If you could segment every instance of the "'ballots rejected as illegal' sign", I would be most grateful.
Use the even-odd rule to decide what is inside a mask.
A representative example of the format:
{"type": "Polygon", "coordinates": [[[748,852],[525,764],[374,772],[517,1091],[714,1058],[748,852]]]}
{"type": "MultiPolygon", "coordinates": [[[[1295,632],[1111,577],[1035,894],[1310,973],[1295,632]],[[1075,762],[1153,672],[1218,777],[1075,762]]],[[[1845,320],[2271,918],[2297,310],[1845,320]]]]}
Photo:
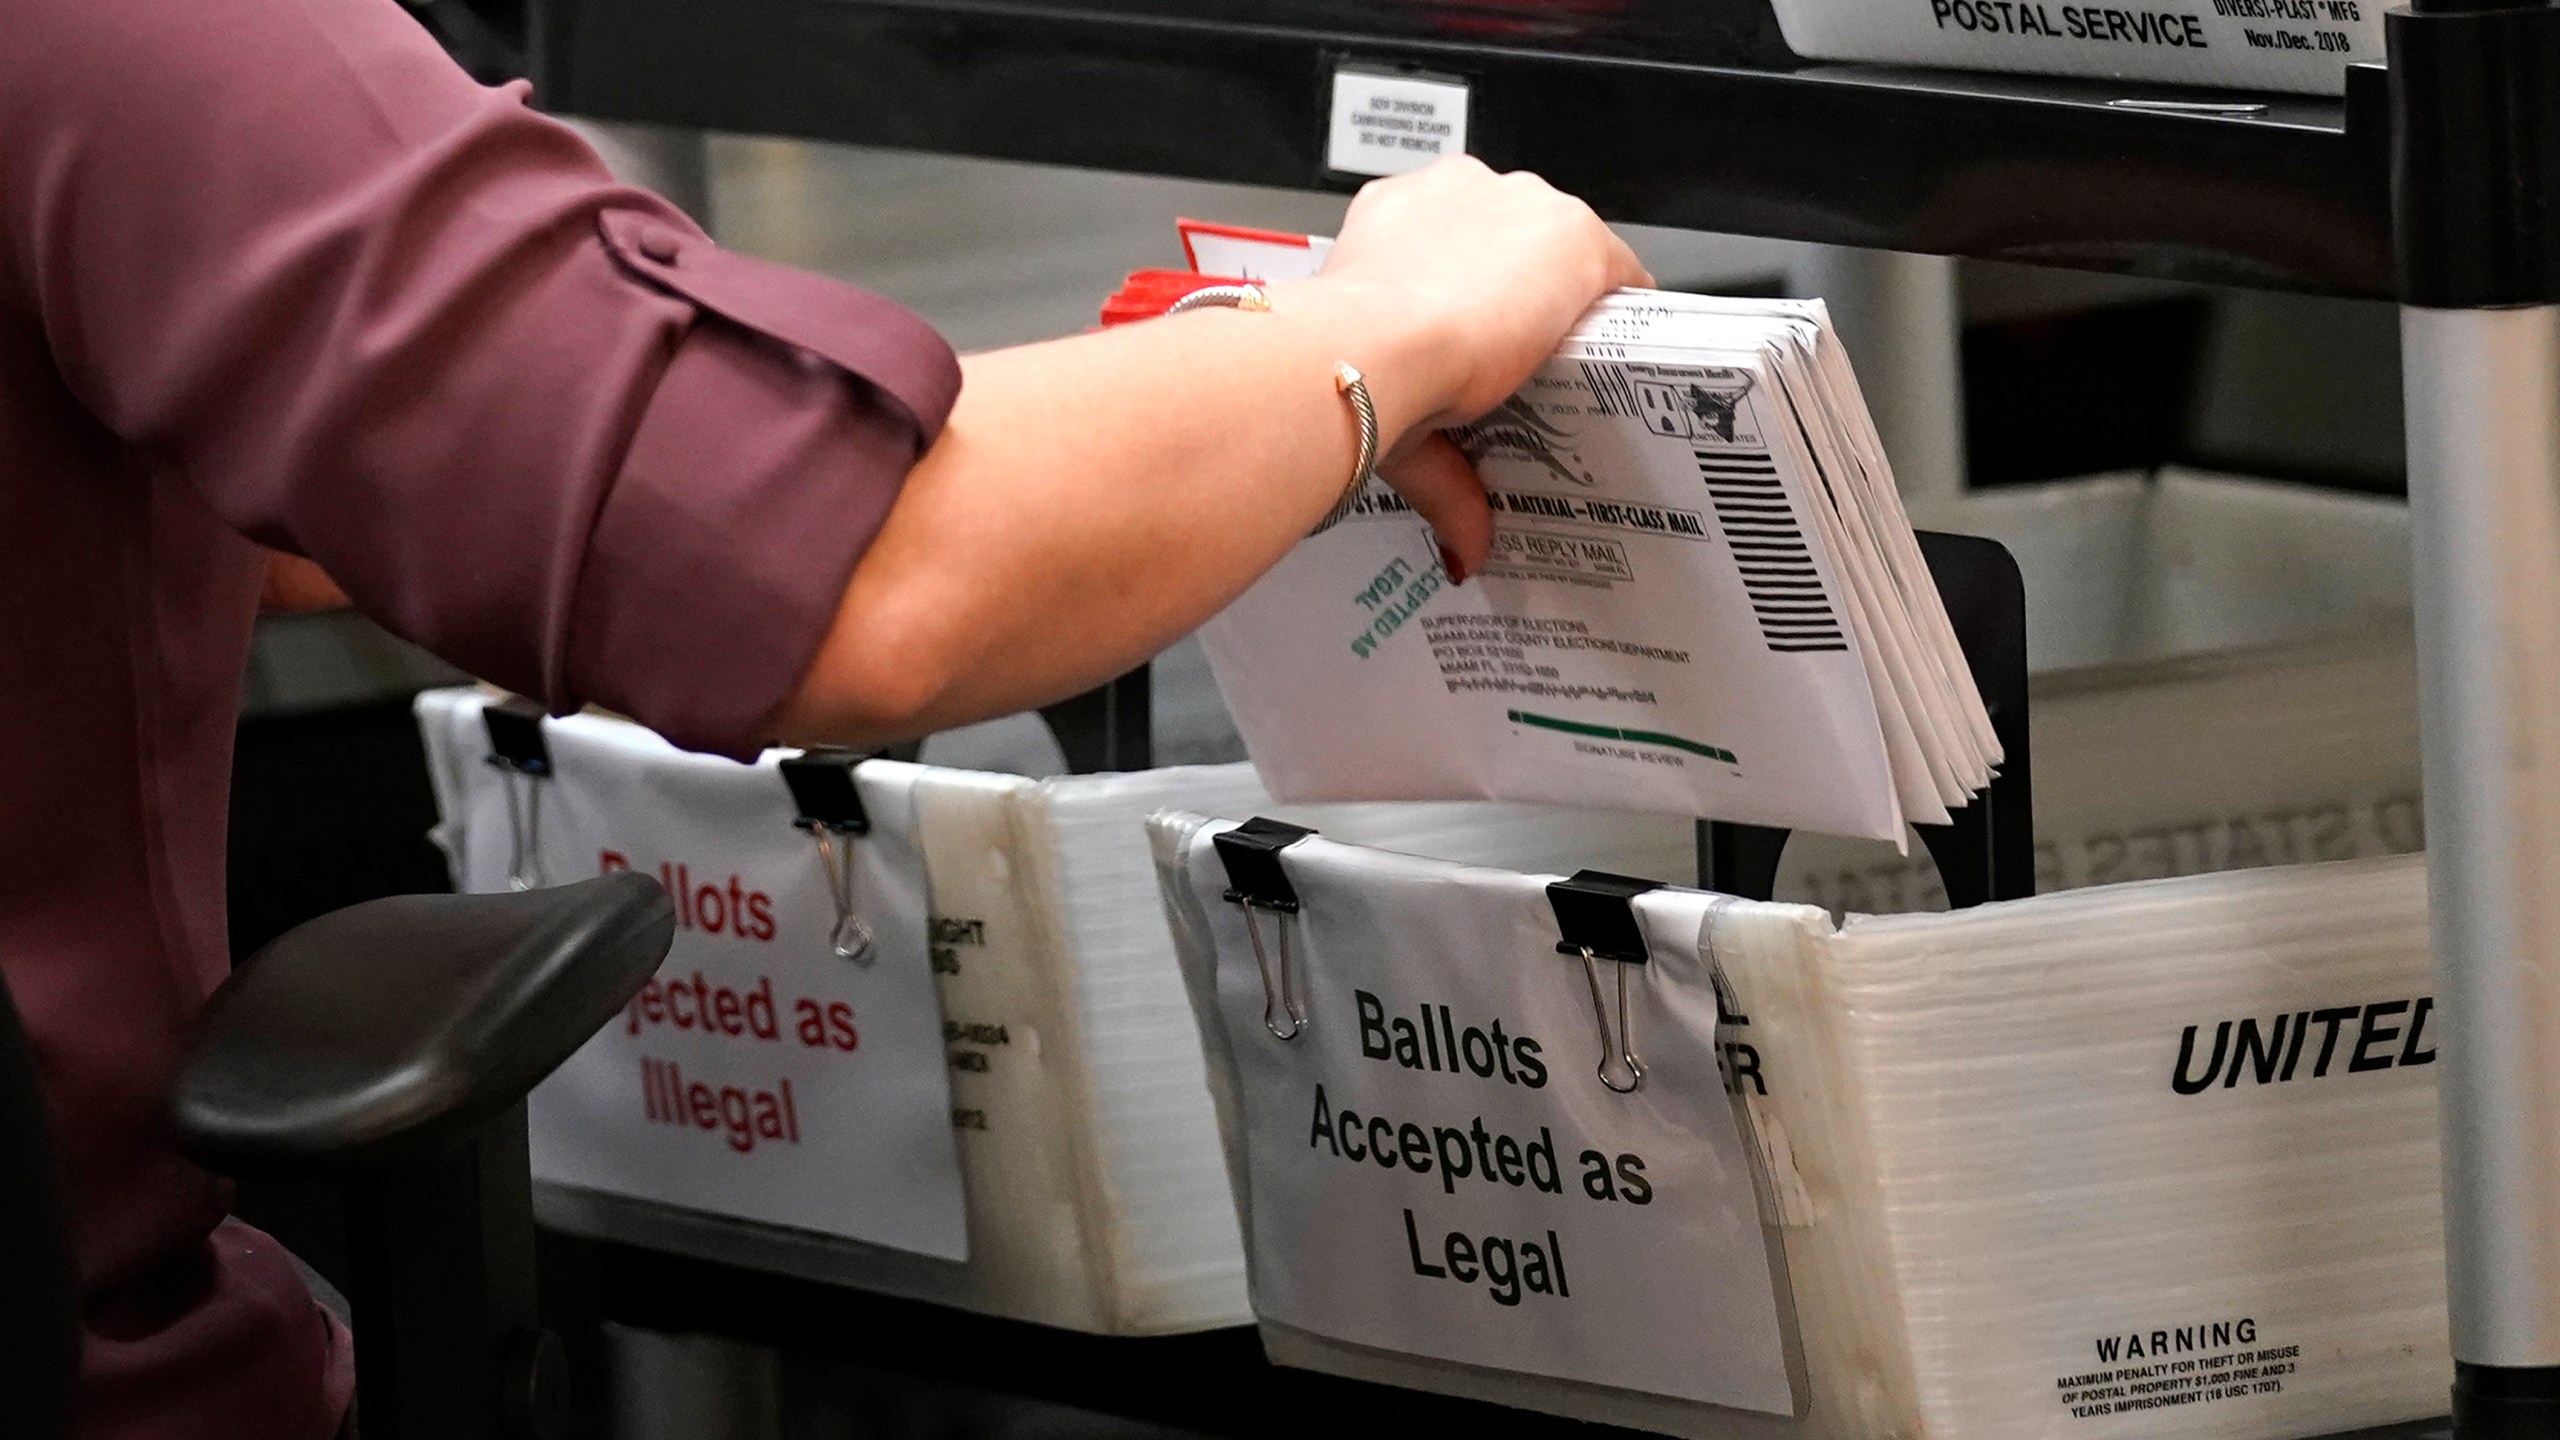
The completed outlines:
{"type": "MultiPolygon", "coordinates": [[[[1278,926],[1289,926],[1287,967],[1307,1025],[1286,1042],[1266,1028],[1266,986],[1243,910],[1220,899],[1229,881],[1206,826],[1193,835],[1183,857],[1196,940],[1204,927],[1215,956],[1184,955],[1195,997],[1205,997],[1204,966],[1214,966],[1213,1063],[1231,1064],[1230,1146],[1242,1139],[1253,1303],[1262,1320],[1384,1350],[1767,1413],[1795,1410],[1768,1244],[1738,1123],[1717,1065],[1715,992],[1698,941],[1712,896],[1665,890],[1638,902],[1654,958],[1627,968],[1632,1037],[1648,1073],[1634,1094],[1603,1086],[1593,1004],[1580,958],[1556,954],[1557,930],[1539,878],[1461,867],[1308,838],[1287,847],[1284,865],[1303,907],[1295,915],[1254,914],[1267,957],[1278,957],[1278,926]]],[[[1597,973],[1615,1023],[1616,962],[1599,961],[1597,973]]]]}
{"type": "MultiPolygon", "coordinates": [[[[534,1092],[528,1115],[534,1175],[540,1181],[732,1219],[809,1231],[951,1260],[968,1258],[969,1241],[940,1010],[930,963],[928,898],[915,827],[915,767],[871,761],[858,777],[872,831],[833,842],[852,846],[854,907],[877,937],[876,952],[858,961],[833,950],[834,897],[771,757],[755,768],[681,752],[637,725],[580,715],[544,722],[554,773],[541,781],[539,834],[527,834],[544,876],[555,881],[629,869],[657,878],[675,906],[677,933],[668,961],[622,1012],[534,1092]]],[[[457,878],[474,891],[504,887],[512,848],[505,776],[473,763],[450,830],[464,836],[457,878]]],[[[466,733],[477,729],[477,700],[459,720],[466,733]]]]}

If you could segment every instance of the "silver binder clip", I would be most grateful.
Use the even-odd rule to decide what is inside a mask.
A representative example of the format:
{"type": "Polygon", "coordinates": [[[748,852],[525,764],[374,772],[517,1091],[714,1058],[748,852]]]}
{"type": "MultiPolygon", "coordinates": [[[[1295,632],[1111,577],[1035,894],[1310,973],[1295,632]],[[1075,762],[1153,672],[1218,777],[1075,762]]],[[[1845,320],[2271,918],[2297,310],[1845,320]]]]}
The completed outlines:
{"type": "Polygon", "coordinates": [[[1267,1031],[1282,1042],[1294,1041],[1304,1032],[1311,1020],[1297,992],[1290,938],[1291,919],[1302,907],[1280,861],[1280,851],[1315,832],[1299,827],[1258,817],[1212,838],[1231,883],[1222,898],[1241,907],[1265,996],[1263,1023],[1267,1031]],[[1265,911],[1275,916],[1277,965],[1265,944],[1256,913],[1265,911]],[[1288,1024],[1284,1030],[1278,1020],[1285,1017],[1288,1024]]]}
{"type": "Polygon", "coordinates": [[[1636,895],[1661,887],[1658,882],[1586,870],[1546,888],[1561,934],[1556,953],[1580,957],[1594,1011],[1601,1056],[1595,1071],[1603,1086],[1615,1093],[1630,1094],[1641,1088],[1647,1073],[1633,1039],[1628,967],[1649,963],[1649,950],[1631,904],[1636,895]],[[1613,1038],[1608,1007],[1598,975],[1598,964],[1605,959],[1616,966],[1616,1030],[1613,1038]],[[1613,1061],[1625,1082],[1613,1077],[1613,1061]]]}
{"type": "Polygon", "coordinates": [[[1308,1024],[1308,1018],[1295,993],[1289,936],[1291,927],[1285,918],[1274,920],[1278,936],[1278,962],[1276,986],[1272,962],[1266,951],[1255,916],[1258,906],[1255,901],[1238,901],[1244,910],[1247,930],[1265,992],[1263,1023],[1267,1031],[1282,1041],[1294,1041],[1308,1024]],[[1274,1020],[1275,1009],[1286,1014],[1290,1027],[1284,1031],[1274,1020]]]}
{"type": "Polygon", "coordinates": [[[1578,947],[1595,1014],[1602,1054],[1596,1073],[1604,1086],[1619,1094],[1633,1093],[1641,1087],[1647,1071],[1633,1046],[1626,963],[1615,962],[1617,997],[1617,1038],[1613,1043],[1597,971],[1598,960],[1591,947],[1578,947]],[[1628,1077],[1623,1086],[1611,1078],[1610,1062],[1613,1052],[1628,1077]]]}
{"type": "Polygon", "coordinates": [[[544,781],[554,773],[543,732],[544,709],[530,700],[513,698],[485,705],[481,715],[491,749],[485,761],[502,773],[502,791],[507,806],[511,846],[507,881],[510,891],[526,891],[549,884],[540,853],[540,800],[544,781]]]}
{"type": "Polygon", "coordinates": [[[829,933],[831,949],[839,957],[866,966],[876,955],[876,937],[855,909],[853,891],[855,856],[850,833],[837,837],[825,827],[810,827],[822,873],[828,877],[836,920],[829,933]]]}
{"type": "Polygon", "coordinates": [[[876,937],[856,911],[854,892],[855,858],[854,838],[870,833],[871,825],[860,797],[854,770],[869,755],[848,750],[818,749],[783,758],[780,768],[798,811],[793,824],[813,837],[818,863],[827,883],[836,919],[828,939],[838,957],[867,966],[876,955],[876,937]]]}

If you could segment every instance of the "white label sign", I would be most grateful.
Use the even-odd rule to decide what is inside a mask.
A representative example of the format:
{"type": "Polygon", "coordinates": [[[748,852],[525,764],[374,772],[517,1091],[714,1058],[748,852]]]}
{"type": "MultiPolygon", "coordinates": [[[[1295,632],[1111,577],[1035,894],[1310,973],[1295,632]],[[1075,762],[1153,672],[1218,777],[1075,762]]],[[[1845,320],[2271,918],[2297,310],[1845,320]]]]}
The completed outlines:
{"type": "MultiPolygon", "coordinates": [[[[1543,879],[1304,839],[1287,849],[1283,863],[1304,907],[1296,917],[1255,916],[1267,954],[1281,955],[1276,925],[1291,926],[1287,956],[1309,1023],[1289,1042],[1265,1029],[1266,994],[1243,910],[1218,898],[1229,881],[1206,829],[1186,855],[1187,879],[1215,945],[1215,1004],[1236,1080],[1234,1124],[1244,1142],[1252,1292],[1260,1317],[1335,1339],[1396,1352],[1781,1415],[1796,1410],[1770,1255],[1742,1137],[1717,1063],[1715,994],[1698,943],[1711,896],[1663,890],[1639,902],[1653,960],[1625,969],[1634,1045],[1648,1071],[1635,1094],[1603,1087],[1593,1002],[1579,958],[1560,955],[1543,879]]],[[[1596,966],[1616,1031],[1616,962],[1596,966]]]]}
{"type": "Polygon", "coordinates": [[[1335,71],[1326,164],[1335,172],[1375,176],[1397,175],[1419,169],[1444,156],[1463,153],[1467,150],[1470,91],[1464,83],[1346,67],[1335,71]]]}
{"type": "MultiPolygon", "coordinates": [[[[2145,0],[2136,4],[2081,3],[2077,0],[1776,0],[1775,12],[1789,46],[1804,57],[2085,76],[2234,89],[2341,95],[2348,65],[2385,58],[2383,5],[2371,0],[2145,0]]],[[[2222,104],[2222,112],[2243,119],[2266,112],[2265,105],[2244,100],[2222,104]]],[[[2187,102],[2211,114],[2219,96],[2187,102]]]]}
{"type": "MultiPolygon", "coordinates": [[[[915,837],[913,767],[871,762],[858,775],[873,831],[853,840],[855,909],[877,938],[867,963],[834,951],[835,903],[810,836],[791,826],[794,809],[772,758],[754,768],[677,751],[636,725],[576,716],[544,725],[556,775],[539,783],[541,877],[554,884],[626,868],[658,878],[676,902],[677,939],[658,975],[613,1021],[535,1092],[529,1109],[533,1166],[537,1178],[731,1217],[799,1228],[954,1260],[968,1258],[966,1217],[937,997],[928,958],[925,876],[915,837]]],[[[475,892],[506,888],[510,829],[503,785],[526,783],[473,766],[461,882],[475,892]]]]}

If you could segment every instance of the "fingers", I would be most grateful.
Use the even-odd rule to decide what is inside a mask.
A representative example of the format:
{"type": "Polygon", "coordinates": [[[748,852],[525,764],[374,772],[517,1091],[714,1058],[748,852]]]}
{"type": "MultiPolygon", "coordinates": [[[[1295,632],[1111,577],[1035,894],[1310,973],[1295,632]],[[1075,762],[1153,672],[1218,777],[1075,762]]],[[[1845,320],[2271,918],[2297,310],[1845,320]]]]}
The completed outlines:
{"type": "Polygon", "coordinates": [[[1652,277],[1630,247],[1581,200],[1557,189],[1531,170],[1496,172],[1476,157],[1462,153],[1445,157],[1417,171],[1369,182],[1357,193],[1344,220],[1344,239],[1363,221],[1420,221],[1441,229],[1442,244],[1454,238],[1449,226],[1522,234],[1541,230],[1600,262],[1595,269],[1604,289],[1650,285],[1652,277]]]}
{"type": "MultiPolygon", "coordinates": [[[[1431,353],[1405,367],[1438,376],[1419,411],[1444,423],[1483,414],[1517,388],[1594,303],[1612,290],[1652,285],[1653,278],[1632,250],[1585,204],[1529,172],[1495,173],[1474,157],[1454,156],[1409,174],[1373,182],[1356,197],[1322,269],[1326,278],[1372,286],[1387,308],[1370,312],[1390,333],[1388,349],[1422,348],[1431,353]]],[[[1446,470],[1445,457],[1431,457],[1421,463],[1446,470]]]]}
{"type": "Polygon", "coordinates": [[[1402,446],[1380,467],[1382,475],[1429,525],[1440,545],[1454,584],[1482,571],[1492,543],[1493,520],[1482,481],[1463,452],[1443,434],[1426,431],[1402,446]]]}
{"type": "Polygon", "coordinates": [[[1502,178],[1524,181],[1554,202],[1568,207],[1602,257],[1603,291],[1626,287],[1653,287],[1655,279],[1631,247],[1585,201],[1555,189],[1541,177],[1528,172],[1514,172],[1502,178]]]}
{"type": "Polygon", "coordinates": [[[1482,161],[1471,155],[1462,153],[1441,158],[1422,169],[1368,181],[1355,193],[1350,209],[1352,213],[1388,207],[1408,197],[1462,196],[1473,188],[1498,178],[1482,161]]]}
{"type": "Polygon", "coordinates": [[[1657,288],[1657,280],[1624,239],[1604,225],[1610,251],[1611,288],[1657,288]]]}
{"type": "Polygon", "coordinates": [[[1569,208],[1601,255],[1604,291],[1627,287],[1652,288],[1655,279],[1633,250],[1586,202],[1559,190],[1535,172],[1515,171],[1501,174],[1499,180],[1536,194],[1546,203],[1569,208]]]}

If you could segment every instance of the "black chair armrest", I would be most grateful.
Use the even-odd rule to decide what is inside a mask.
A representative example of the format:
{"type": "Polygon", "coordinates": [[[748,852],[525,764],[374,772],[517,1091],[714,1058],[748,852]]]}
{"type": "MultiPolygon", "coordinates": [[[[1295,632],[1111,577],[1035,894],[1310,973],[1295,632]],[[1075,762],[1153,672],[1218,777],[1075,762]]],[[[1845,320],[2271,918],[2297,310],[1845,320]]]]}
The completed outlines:
{"type": "Polygon", "coordinates": [[[413,1160],[465,1140],[520,1099],[605,1024],[659,967],[673,939],[675,917],[666,893],[646,875],[624,873],[522,894],[394,897],[336,911],[286,933],[245,962],[212,998],[193,1054],[179,1072],[169,1103],[177,1140],[198,1161],[222,1173],[334,1171],[413,1160]]]}

